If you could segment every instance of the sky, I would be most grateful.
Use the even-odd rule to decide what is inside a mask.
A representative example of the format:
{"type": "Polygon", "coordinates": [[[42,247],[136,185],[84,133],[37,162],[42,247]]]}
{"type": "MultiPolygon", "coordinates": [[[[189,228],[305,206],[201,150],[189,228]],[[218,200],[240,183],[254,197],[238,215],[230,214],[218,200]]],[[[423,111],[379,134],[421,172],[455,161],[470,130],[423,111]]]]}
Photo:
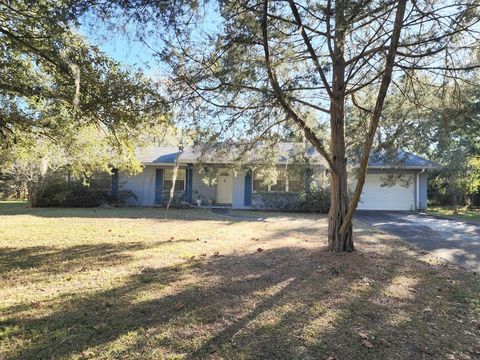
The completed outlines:
{"type": "Polygon", "coordinates": [[[113,59],[119,62],[135,68],[140,69],[148,76],[153,78],[157,78],[167,71],[164,70],[155,57],[153,51],[146,45],[135,38],[135,36],[126,34],[108,29],[107,25],[97,20],[94,28],[86,22],[77,29],[79,33],[86,37],[90,44],[98,46],[103,52],[113,59]]]}
{"type": "MultiPolygon", "coordinates": [[[[107,24],[100,20],[94,14],[88,14],[79,20],[82,25],[76,30],[81,34],[85,36],[92,45],[96,45],[104,52],[113,59],[136,68],[142,69],[147,76],[157,79],[166,76],[169,69],[167,65],[158,61],[154,54],[155,44],[158,39],[154,36],[146,37],[146,41],[148,46],[135,38],[136,29],[134,24],[129,24],[126,31],[113,31],[109,29],[107,24]]],[[[199,16],[196,28],[191,34],[192,38],[201,42],[207,37],[206,33],[212,33],[220,27],[222,21],[218,13],[217,5],[210,3],[203,8],[203,16],[199,16]]],[[[146,25],[148,30],[151,25],[146,25]]]]}

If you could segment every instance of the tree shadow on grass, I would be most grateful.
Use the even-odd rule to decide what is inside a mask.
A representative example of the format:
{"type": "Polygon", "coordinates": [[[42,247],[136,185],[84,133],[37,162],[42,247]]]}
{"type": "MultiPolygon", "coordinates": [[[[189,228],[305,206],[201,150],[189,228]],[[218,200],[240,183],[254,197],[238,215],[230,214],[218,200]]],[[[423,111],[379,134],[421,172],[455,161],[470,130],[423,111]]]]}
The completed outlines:
{"type": "MultiPolygon", "coordinates": [[[[242,222],[248,222],[252,221],[253,216],[242,218],[241,216],[235,217],[231,217],[213,213],[207,208],[201,208],[169,209],[168,213],[164,207],[122,207],[104,208],[100,207],[94,208],[61,208],[57,207],[45,208],[30,208],[25,204],[0,202],[0,216],[26,215],[44,218],[84,218],[101,219],[105,218],[132,219],[146,219],[164,221],[193,221],[197,220],[204,221],[219,221],[231,224],[242,222]]],[[[293,220],[305,217],[311,217],[312,213],[298,213],[266,212],[258,211],[259,217],[270,218],[274,218],[279,217],[283,219],[293,220]]]]}
{"type": "Polygon", "coordinates": [[[144,269],[117,288],[63,300],[58,308],[42,317],[23,317],[12,311],[0,327],[16,329],[10,337],[28,339],[23,345],[9,347],[3,357],[9,359],[62,358],[82,354],[96,358],[163,358],[175,356],[191,359],[215,358],[282,359],[322,359],[332,355],[339,359],[434,358],[465,344],[464,325],[445,317],[440,319],[422,311],[427,307],[436,312],[446,299],[431,300],[437,290],[439,273],[426,265],[416,263],[417,259],[381,258],[359,253],[333,255],[322,249],[312,250],[290,247],[230,256],[219,256],[169,267],[144,269]],[[400,294],[388,295],[391,288],[399,279],[408,283],[409,290],[400,286],[400,294]],[[369,348],[357,334],[364,331],[373,347],[369,348]],[[437,334],[443,332],[449,334],[449,341],[444,341],[437,334]],[[435,332],[427,325],[430,321],[435,327],[435,332]]]}
{"type": "Polygon", "coordinates": [[[16,248],[8,247],[0,247],[0,275],[4,275],[12,271],[25,270],[39,271],[43,274],[62,273],[71,271],[75,269],[79,270],[89,268],[93,266],[102,266],[130,260],[132,256],[129,252],[150,248],[157,248],[161,246],[182,242],[195,242],[195,239],[177,239],[173,241],[137,242],[111,243],[99,243],[92,245],[79,245],[67,247],[40,246],[16,248]]]}

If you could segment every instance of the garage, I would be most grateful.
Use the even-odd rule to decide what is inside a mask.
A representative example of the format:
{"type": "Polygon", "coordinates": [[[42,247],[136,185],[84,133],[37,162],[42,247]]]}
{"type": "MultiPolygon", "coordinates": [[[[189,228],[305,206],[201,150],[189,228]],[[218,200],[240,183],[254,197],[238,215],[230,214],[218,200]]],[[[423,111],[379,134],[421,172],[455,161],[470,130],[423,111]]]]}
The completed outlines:
{"type": "Polygon", "coordinates": [[[416,198],[416,186],[415,181],[416,177],[416,173],[402,174],[400,180],[387,184],[389,175],[393,175],[396,179],[400,174],[377,173],[372,174],[367,174],[360,201],[358,205],[358,210],[399,210],[404,211],[415,210],[416,198]]]}

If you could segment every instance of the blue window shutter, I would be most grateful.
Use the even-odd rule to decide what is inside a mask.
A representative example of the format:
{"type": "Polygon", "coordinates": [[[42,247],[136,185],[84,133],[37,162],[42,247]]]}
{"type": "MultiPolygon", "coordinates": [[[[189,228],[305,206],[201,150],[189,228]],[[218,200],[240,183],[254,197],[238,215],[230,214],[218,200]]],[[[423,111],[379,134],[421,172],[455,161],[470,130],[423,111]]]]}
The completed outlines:
{"type": "Polygon", "coordinates": [[[157,205],[161,204],[162,199],[163,195],[163,169],[156,169],[155,180],[155,204],[157,205]]]}
{"type": "Polygon", "coordinates": [[[111,182],[111,197],[114,201],[118,200],[119,182],[119,174],[118,169],[114,168],[113,168],[111,172],[112,173],[111,182]]]}
{"type": "Polygon", "coordinates": [[[245,175],[245,181],[244,205],[250,207],[252,204],[252,173],[250,169],[245,175]]]}
{"type": "Polygon", "coordinates": [[[191,164],[189,164],[187,168],[186,177],[186,199],[189,204],[192,204],[192,186],[193,178],[192,180],[193,174],[193,169],[191,164]]]}

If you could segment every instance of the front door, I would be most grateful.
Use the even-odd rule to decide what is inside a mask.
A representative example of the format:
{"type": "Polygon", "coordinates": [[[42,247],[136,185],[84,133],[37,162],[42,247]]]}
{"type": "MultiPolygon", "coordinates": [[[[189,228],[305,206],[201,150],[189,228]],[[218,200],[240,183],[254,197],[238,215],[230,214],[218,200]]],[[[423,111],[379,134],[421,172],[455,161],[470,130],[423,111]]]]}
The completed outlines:
{"type": "Polygon", "coordinates": [[[219,170],[218,176],[218,180],[216,190],[216,203],[221,204],[232,204],[232,190],[233,180],[232,171],[227,169],[219,170]]]}

